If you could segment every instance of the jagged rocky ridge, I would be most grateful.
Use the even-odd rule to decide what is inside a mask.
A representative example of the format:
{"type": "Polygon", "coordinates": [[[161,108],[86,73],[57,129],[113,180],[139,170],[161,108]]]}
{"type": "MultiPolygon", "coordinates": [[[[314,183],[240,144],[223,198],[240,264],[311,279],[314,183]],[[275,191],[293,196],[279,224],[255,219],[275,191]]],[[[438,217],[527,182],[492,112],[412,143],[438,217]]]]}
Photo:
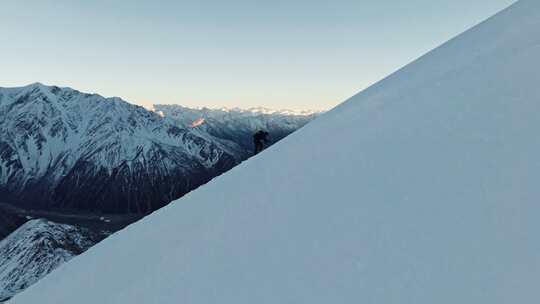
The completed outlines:
{"type": "MultiPolygon", "coordinates": [[[[87,94],[68,88],[61,88],[37,83],[25,87],[0,89],[0,196],[6,201],[35,208],[51,208],[122,213],[146,213],[157,209],[231,168],[248,156],[246,143],[235,143],[243,137],[250,137],[245,129],[233,136],[234,126],[229,129],[226,137],[219,138],[219,134],[193,128],[184,121],[172,119],[126,102],[119,98],[105,98],[96,94],[87,94]]],[[[301,120],[297,128],[303,125],[308,120],[301,120]]],[[[286,133],[280,132],[278,138],[286,133]]],[[[295,128],[287,128],[292,132],[295,128]]]]}
{"type": "Polygon", "coordinates": [[[33,284],[59,266],[79,254],[83,252],[103,237],[87,230],[64,224],[59,224],[42,219],[35,219],[27,222],[6,238],[0,242],[0,302],[9,298],[33,284]]]}

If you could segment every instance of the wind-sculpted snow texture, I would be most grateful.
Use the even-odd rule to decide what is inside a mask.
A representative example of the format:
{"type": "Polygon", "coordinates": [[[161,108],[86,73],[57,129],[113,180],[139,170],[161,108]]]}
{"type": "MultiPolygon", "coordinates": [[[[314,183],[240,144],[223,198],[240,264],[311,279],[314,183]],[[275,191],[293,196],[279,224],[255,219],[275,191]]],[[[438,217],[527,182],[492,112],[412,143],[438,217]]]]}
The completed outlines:
{"type": "Polygon", "coordinates": [[[104,98],[95,94],[85,94],[72,89],[45,86],[39,83],[19,88],[0,88],[0,196],[6,201],[30,204],[34,208],[38,207],[47,208],[51,207],[110,212],[146,212],[154,210],[175,199],[235,165],[239,161],[217,143],[205,139],[186,128],[181,128],[144,108],[132,105],[118,98],[104,98]]]}
{"type": "Polygon", "coordinates": [[[106,239],[11,300],[11,304],[168,303],[205,304],[209,303],[264,304],[330,303],[441,304],[469,303],[482,304],[539,303],[538,283],[540,276],[540,203],[540,136],[540,1],[524,0],[428,54],[346,102],[265,151],[188,195],[106,239]]]}
{"type": "Polygon", "coordinates": [[[99,237],[88,231],[68,225],[55,223],[40,219],[36,219],[26,223],[5,239],[0,242],[0,288],[0,301],[9,298],[33,284],[60,265],[86,250],[97,242],[99,237]]]}

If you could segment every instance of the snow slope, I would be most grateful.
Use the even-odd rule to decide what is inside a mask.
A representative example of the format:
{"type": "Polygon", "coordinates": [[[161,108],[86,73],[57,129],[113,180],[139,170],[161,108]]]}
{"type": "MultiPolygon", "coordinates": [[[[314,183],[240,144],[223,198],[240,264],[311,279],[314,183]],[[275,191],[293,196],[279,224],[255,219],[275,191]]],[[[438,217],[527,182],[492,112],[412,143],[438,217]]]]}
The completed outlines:
{"type": "Polygon", "coordinates": [[[62,264],[86,250],[97,242],[98,236],[93,234],[86,230],[69,225],[55,223],[41,219],[36,219],[27,222],[6,238],[0,242],[0,285],[0,301],[8,298],[30,286],[62,264]]]}
{"type": "Polygon", "coordinates": [[[62,267],[11,301],[15,304],[118,303],[411,303],[417,304],[448,303],[537,303],[540,274],[540,204],[540,157],[540,102],[540,1],[522,0],[503,12],[449,42],[351,99],[256,157],[139,222],[112,236],[62,267]]]}

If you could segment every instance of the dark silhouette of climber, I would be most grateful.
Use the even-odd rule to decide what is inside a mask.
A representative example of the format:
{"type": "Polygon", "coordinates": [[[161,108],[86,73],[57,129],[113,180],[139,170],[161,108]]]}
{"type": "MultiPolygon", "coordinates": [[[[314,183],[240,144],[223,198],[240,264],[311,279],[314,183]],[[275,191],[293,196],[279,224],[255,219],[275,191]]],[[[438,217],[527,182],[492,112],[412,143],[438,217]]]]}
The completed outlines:
{"type": "Polygon", "coordinates": [[[260,130],[253,135],[254,147],[254,153],[255,155],[262,151],[264,147],[264,143],[268,143],[269,142],[269,138],[268,140],[269,133],[265,131],[260,130]]]}

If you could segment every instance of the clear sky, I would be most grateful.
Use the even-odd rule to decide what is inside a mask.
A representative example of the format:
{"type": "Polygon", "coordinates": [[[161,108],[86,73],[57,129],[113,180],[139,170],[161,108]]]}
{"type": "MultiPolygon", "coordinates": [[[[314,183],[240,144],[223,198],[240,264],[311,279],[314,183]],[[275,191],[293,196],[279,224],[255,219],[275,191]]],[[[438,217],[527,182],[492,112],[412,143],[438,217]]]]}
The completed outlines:
{"type": "Polygon", "coordinates": [[[119,96],[131,102],[146,105],[154,103],[176,103],[188,106],[227,106],[302,109],[329,109],[433,48],[514,2],[510,0],[333,0],[263,0],[191,0],[138,1],[134,0],[1,0],[0,5],[0,86],[19,86],[36,82],[69,87],[106,96],[119,96]]]}

